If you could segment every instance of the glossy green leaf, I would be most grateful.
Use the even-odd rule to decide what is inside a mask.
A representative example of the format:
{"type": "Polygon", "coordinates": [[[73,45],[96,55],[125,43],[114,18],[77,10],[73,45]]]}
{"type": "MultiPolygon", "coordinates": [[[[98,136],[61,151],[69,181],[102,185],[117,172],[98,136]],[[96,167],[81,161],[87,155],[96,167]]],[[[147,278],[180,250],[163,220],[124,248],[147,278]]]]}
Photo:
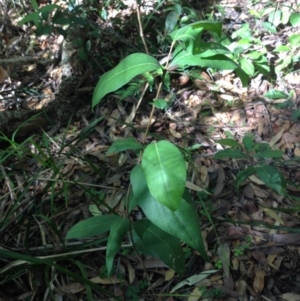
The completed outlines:
{"type": "Polygon", "coordinates": [[[237,190],[244,181],[249,177],[255,174],[256,174],[256,169],[253,167],[248,167],[239,172],[236,177],[235,184],[235,189],[237,190]]]}
{"type": "Polygon", "coordinates": [[[127,218],[116,216],[117,217],[114,222],[111,226],[110,232],[107,245],[106,256],[106,263],[108,274],[110,275],[112,270],[114,257],[116,253],[120,250],[121,245],[124,238],[129,229],[130,225],[130,220],[127,218]]]}
{"type": "Polygon", "coordinates": [[[300,25],[300,13],[294,13],[292,15],[291,13],[290,19],[290,23],[293,24],[291,25],[295,27],[300,25]]]}
{"type": "Polygon", "coordinates": [[[168,34],[173,31],[179,19],[179,17],[178,13],[174,11],[170,11],[167,15],[166,17],[165,26],[166,33],[168,34]]]}
{"type": "Polygon", "coordinates": [[[109,71],[104,74],[100,79],[94,91],[92,102],[92,108],[99,103],[105,95],[106,95],[117,90],[126,84],[132,79],[136,76],[144,73],[156,70],[160,68],[158,61],[153,57],[149,55],[142,53],[134,53],[129,55],[120,62],[116,67],[109,71]]]}
{"type": "Polygon", "coordinates": [[[280,10],[276,10],[274,11],[269,14],[268,21],[273,24],[277,27],[281,22],[282,16],[282,12],[280,10]]]}
{"type": "Polygon", "coordinates": [[[247,87],[250,79],[247,73],[244,71],[239,67],[240,68],[236,68],[235,71],[237,75],[238,75],[241,80],[243,87],[247,87]]]}
{"type": "Polygon", "coordinates": [[[199,219],[196,211],[192,204],[182,199],[177,210],[173,211],[156,201],[150,193],[148,188],[143,170],[138,164],[132,171],[130,177],[134,195],[139,205],[149,220],[155,225],[164,231],[178,238],[191,247],[197,250],[204,259],[208,260],[203,241],[199,225],[199,219]]]}
{"type": "Polygon", "coordinates": [[[300,34],[294,34],[290,35],[288,39],[290,44],[295,47],[296,47],[300,46],[300,34]]]}
{"type": "Polygon", "coordinates": [[[218,160],[221,159],[227,158],[236,159],[240,159],[247,158],[247,156],[240,150],[228,148],[228,149],[223,150],[219,151],[214,155],[214,159],[218,160]]]}
{"type": "Polygon", "coordinates": [[[235,140],[234,139],[226,138],[227,139],[222,139],[215,141],[218,143],[222,145],[228,146],[240,149],[244,148],[242,146],[242,145],[235,140]]]}
{"type": "Polygon", "coordinates": [[[260,58],[263,54],[261,51],[252,51],[246,54],[246,55],[249,59],[256,60],[260,58]]]}
{"type": "Polygon", "coordinates": [[[202,58],[198,55],[194,55],[189,52],[185,50],[182,50],[178,55],[173,58],[170,67],[174,66],[185,67],[191,66],[208,67],[215,69],[222,70],[233,70],[239,67],[238,66],[233,60],[232,60],[225,55],[220,54],[216,55],[206,58],[202,58]]]}
{"type": "Polygon", "coordinates": [[[251,134],[246,134],[245,136],[244,134],[243,140],[243,144],[246,150],[249,151],[253,149],[254,143],[254,136],[251,134]]]}
{"type": "Polygon", "coordinates": [[[150,104],[155,106],[156,108],[161,109],[167,109],[169,107],[169,103],[164,99],[156,99],[154,102],[150,102],[150,104]]]}
{"type": "Polygon", "coordinates": [[[81,221],[75,225],[69,230],[67,234],[66,239],[79,238],[85,238],[93,236],[101,235],[102,234],[109,231],[112,224],[117,220],[118,216],[116,215],[104,215],[102,216],[97,216],[89,218],[85,220],[81,221]]]}
{"type": "Polygon", "coordinates": [[[290,47],[286,45],[280,45],[274,49],[273,52],[287,52],[291,51],[291,47],[290,47]]]}
{"type": "Polygon", "coordinates": [[[241,68],[242,69],[250,76],[253,76],[255,71],[255,69],[253,64],[250,59],[245,58],[241,58],[240,60],[241,68]]]}
{"type": "Polygon", "coordinates": [[[39,9],[39,6],[36,0],[31,0],[31,3],[34,9],[37,10],[39,9]]]}
{"type": "Polygon", "coordinates": [[[270,165],[263,165],[259,167],[256,167],[256,172],[258,177],[268,186],[275,191],[281,195],[285,193],[286,189],[286,181],[282,173],[276,168],[270,165]]]}
{"type": "Polygon", "coordinates": [[[268,22],[265,22],[262,24],[265,29],[271,33],[275,33],[277,32],[276,28],[273,24],[268,22]]]}
{"type": "Polygon", "coordinates": [[[292,63],[293,58],[292,55],[288,55],[283,58],[284,59],[279,60],[279,61],[275,67],[275,71],[277,74],[284,69],[290,66],[292,63]]]}
{"type": "Polygon", "coordinates": [[[288,95],[285,93],[281,91],[277,90],[273,90],[275,89],[271,90],[270,90],[263,95],[265,97],[271,99],[277,99],[288,98],[288,95]]]}
{"type": "Polygon", "coordinates": [[[188,25],[176,30],[170,34],[171,37],[173,41],[176,41],[180,40],[184,42],[190,42],[192,38],[193,39],[196,39],[203,30],[211,31],[217,33],[221,38],[222,30],[222,23],[217,21],[208,21],[204,20],[206,21],[198,21],[188,25]]]}
{"type": "Polygon", "coordinates": [[[38,27],[39,27],[40,17],[38,12],[33,12],[33,13],[26,15],[22,20],[18,22],[18,25],[21,26],[29,22],[34,22],[35,26],[38,27]]]}
{"type": "Polygon", "coordinates": [[[108,150],[107,153],[108,154],[121,152],[127,150],[141,150],[143,147],[136,139],[132,137],[127,137],[129,138],[126,138],[114,141],[113,143],[108,150]]]}
{"type": "Polygon", "coordinates": [[[161,260],[171,268],[175,270],[179,275],[183,275],[185,267],[184,264],[184,256],[181,245],[179,239],[167,233],[156,226],[147,219],[143,219],[138,221],[133,224],[133,228],[139,239],[136,239],[135,244],[136,248],[141,251],[146,255],[152,256],[161,260]],[[139,240],[143,243],[139,245],[139,240]]]}
{"type": "Polygon", "coordinates": [[[145,150],[142,157],[142,167],[145,174],[146,181],[150,192],[157,201],[172,210],[176,210],[178,207],[182,197],[185,188],[186,178],[186,171],[185,162],[181,153],[177,147],[168,141],[159,141],[161,142],[150,143],[145,150]]]}
{"type": "Polygon", "coordinates": [[[255,155],[255,157],[263,159],[278,159],[282,158],[283,152],[280,150],[269,150],[265,151],[257,152],[255,155]]]}

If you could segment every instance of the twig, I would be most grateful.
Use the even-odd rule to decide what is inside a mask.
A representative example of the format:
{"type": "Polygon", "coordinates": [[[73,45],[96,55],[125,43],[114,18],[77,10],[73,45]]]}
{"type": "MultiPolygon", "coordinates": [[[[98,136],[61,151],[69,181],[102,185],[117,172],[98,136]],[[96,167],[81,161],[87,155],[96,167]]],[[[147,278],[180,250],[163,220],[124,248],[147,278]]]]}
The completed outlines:
{"type": "Polygon", "coordinates": [[[4,59],[0,59],[0,64],[24,64],[38,62],[43,65],[46,65],[53,62],[55,60],[53,59],[41,60],[41,58],[37,57],[15,57],[17,58],[4,59]]]}
{"type": "Polygon", "coordinates": [[[149,52],[146,42],[144,38],[143,31],[143,27],[142,27],[140,11],[139,5],[137,1],[137,0],[135,1],[136,5],[137,15],[139,27],[140,36],[142,40],[145,50],[146,53],[149,54],[149,52]]]}

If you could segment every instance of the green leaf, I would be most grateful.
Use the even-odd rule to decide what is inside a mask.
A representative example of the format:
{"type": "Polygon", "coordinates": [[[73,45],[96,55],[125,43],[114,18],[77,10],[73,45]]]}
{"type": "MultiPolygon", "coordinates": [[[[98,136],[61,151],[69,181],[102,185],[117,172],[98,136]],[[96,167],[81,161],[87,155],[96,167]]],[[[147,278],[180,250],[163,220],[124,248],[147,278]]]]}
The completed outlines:
{"type": "Polygon", "coordinates": [[[268,22],[265,22],[262,24],[265,29],[271,33],[275,33],[277,32],[276,28],[273,24],[268,22]]]}
{"type": "Polygon", "coordinates": [[[184,262],[184,256],[181,245],[179,239],[169,234],[162,230],[146,219],[143,219],[138,221],[133,224],[133,228],[138,237],[134,237],[135,245],[138,250],[147,255],[157,258],[161,260],[167,265],[171,268],[175,270],[179,275],[183,275],[185,267],[184,262]]]}
{"type": "Polygon", "coordinates": [[[253,76],[255,71],[253,63],[249,59],[245,58],[241,58],[240,60],[241,68],[242,69],[250,76],[253,76]]]}
{"type": "Polygon", "coordinates": [[[85,220],[81,221],[75,225],[69,230],[67,234],[66,239],[79,238],[86,238],[88,237],[100,235],[104,233],[109,231],[111,226],[116,220],[119,217],[116,215],[104,215],[102,216],[97,216],[89,218],[85,220]]]}
{"type": "Polygon", "coordinates": [[[246,134],[245,136],[244,134],[243,140],[243,144],[245,147],[247,151],[249,151],[253,149],[254,143],[254,136],[251,134],[246,134]]]}
{"type": "Polygon", "coordinates": [[[171,68],[171,66],[188,67],[192,66],[209,67],[214,69],[223,70],[233,70],[237,68],[238,68],[238,66],[233,60],[229,58],[225,55],[220,54],[216,55],[206,58],[201,58],[200,55],[194,55],[187,51],[187,50],[183,50],[177,54],[173,59],[170,65],[171,68]]]}
{"type": "Polygon", "coordinates": [[[165,29],[167,34],[168,34],[173,31],[179,19],[179,17],[178,13],[174,11],[170,11],[167,15],[165,23],[165,29]]]}
{"type": "Polygon", "coordinates": [[[177,147],[168,141],[159,141],[161,142],[150,143],[145,150],[142,157],[142,166],[150,192],[157,201],[172,210],[176,210],[178,207],[182,197],[185,188],[186,178],[186,171],[185,162],[181,153],[177,147]]]}
{"type": "Polygon", "coordinates": [[[236,148],[241,149],[243,148],[242,145],[235,140],[234,139],[226,138],[227,139],[222,139],[215,141],[218,143],[222,145],[223,145],[236,148]]]}
{"type": "Polygon", "coordinates": [[[239,172],[236,177],[235,184],[235,189],[237,190],[244,181],[249,177],[255,174],[256,174],[256,169],[253,167],[249,167],[239,172]]]}
{"type": "Polygon", "coordinates": [[[292,116],[292,120],[295,121],[299,120],[300,116],[300,109],[297,109],[293,111],[292,116]]]}
{"type": "Polygon", "coordinates": [[[246,55],[249,59],[256,60],[260,58],[263,54],[261,51],[253,51],[246,54],[246,55]]]}
{"type": "Polygon", "coordinates": [[[282,57],[284,58],[280,60],[275,67],[275,71],[277,74],[284,69],[292,64],[292,59],[293,59],[292,55],[288,55],[284,57],[282,57]]]}
{"type": "Polygon", "coordinates": [[[285,93],[281,91],[277,90],[272,89],[274,90],[269,90],[268,92],[263,95],[265,97],[271,99],[277,99],[288,98],[288,95],[285,93]]]}
{"type": "Polygon", "coordinates": [[[295,13],[291,14],[290,19],[290,23],[293,24],[291,25],[295,27],[300,25],[300,14],[298,13],[295,13]]]}
{"type": "Polygon", "coordinates": [[[199,252],[202,257],[206,260],[208,260],[201,234],[198,215],[192,204],[182,199],[177,210],[173,211],[156,201],[150,193],[148,188],[143,170],[138,164],[131,172],[130,178],[134,195],[147,218],[155,225],[164,231],[178,238],[199,252]]]}
{"type": "Polygon", "coordinates": [[[288,39],[291,45],[295,47],[298,47],[300,44],[300,34],[292,34],[288,39]]]}
{"type": "Polygon", "coordinates": [[[235,71],[237,75],[238,75],[241,80],[243,87],[244,87],[248,86],[249,80],[250,80],[248,74],[239,67],[240,68],[236,68],[235,71]]]}
{"type": "Polygon", "coordinates": [[[273,52],[287,52],[291,51],[291,48],[288,46],[284,45],[280,45],[274,49],[273,52]]]}
{"type": "Polygon", "coordinates": [[[256,172],[258,177],[268,186],[275,191],[281,195],[285,193],[286,189],[286,181],[282,173],[276,168],[272,166],[268,165],[263,165],[259,167],[256,167],[256,172]]]}
{"type": "Polygon", "coordinates": [[[127,138],[126,138],[114,141],[113,143],[108,150],[107,153],[108,154],[121,152],[127,150],[141,150],[143,147],[135,138],[131,137],[127,138]]]}
{"type": "Polygon", "coordinates": [[[38,12],[34,12],[26,16],[20,21],[18,23],[19,26],[21,26],[26,23],[30,22],[34,22],[35,26],[38,27],[39,27],[39,21],[40,19],[39,14],[38,12]]]}
{"type": "Polygon", "coordinates": [[[169,107],[169,103],[164,99],[156,99],[154,102],[150,102],[150,104],[155,106],[156,108],[161,109],[167,109],[169,107]]]}
{"type": "Polygon", "coordinates": [[[151,56],[143,53],[133,53],[122,60],[116,67],[109,71],[104,74],[100,79],[94,91],[92,102],[92,107],[96,106],[102,99],[107,94],[115,91],[123,86],[136,76],[144,73],[145,72],[157,70],[160,66],[157,60],[151,56]]]}
{"type": "Polygon", "coordinates": [[[106,263],[108,274],[110,275],[112,270],[114,257],[117,252],[119,251],[124,237],[128,231],[130,226],[130,220],[127,218],[116,216],[117,217],[114,221],[114,222],[111,226],[110,232],[107,245],[106,256],[106,263]]]}
{"type": "Polygon", "coordinates": [[[282,158],[283,152],[280,150],[269,150],[265,151],[261,151],[256,153],[255,156],[256,158],[267,159],[278,159],[282,158]]]}
{"type": "Polygon", "coordinates": [[[274,11],[269,14],[268,21],[273,24],[277,27],[281,22],[282,16],[282,12],[279,10],[275,10],[277,11],[274,11]]]}
{"type": "Polygon", "coordinates": [[[31,3],[34,9],[34,10],[38,10],[39,8],[39,6],[37,2],[35,1],[37,0],[31,0],[31,3]]]}
{"type": "Polygon", "coordinates": [[[221,37],[222,33],[222,23],[217,21],[198,21],[193,23],[176,30],[170,34],[171,37],[173,41],[177,41],[180,40],[184,42],[189,42],[192,40],[196,40],[199,34],[204,30],[215,32],[221,37]]]}
{"type": "Polygon", "coordinates": [[[214,155],[214,159],[218,160],[219,159],[229,158],[234,159],[240,159],[247,158],[247,156],[239,150],[233,149],[228,149],[230,148],[223,150],[219,151],[214,155]]]}

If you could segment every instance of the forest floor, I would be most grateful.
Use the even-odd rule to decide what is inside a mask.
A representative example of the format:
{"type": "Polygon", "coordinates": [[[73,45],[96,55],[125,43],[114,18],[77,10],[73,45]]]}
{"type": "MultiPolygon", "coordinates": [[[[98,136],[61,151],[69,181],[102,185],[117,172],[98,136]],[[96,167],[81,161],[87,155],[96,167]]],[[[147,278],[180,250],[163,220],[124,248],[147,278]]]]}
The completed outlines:
{"type": "MultiPolygon", "coordinates": [[[[114,298],[96,290],[90,291],[84,284],[68,275],[65,270],[80,274],[108,291],[121,300],[186,300],[190,301],[203,300],[282,300],[293,301],[300,300],[300,214],[300,129],[297,112],[300,100],[300,80],[299,65],[296,61],[289,70],[285,68],[275,76],[268,77],[258,72],[254,73],[247,87],[243,87],[234,72],[216,72],[212,74],[207,70],[198,70],[198,79],[192,78],[183,73],[172,76],[171,92],[161,96],[173,100],[168,110],[157,110],[150,121],[151,104],[156,92],[146,91],[141,107],[136,111],[137,97],[132,96],[120,101],[120,95],[110,95],[92,111],[82,114],[62,125],[55,125],[17,141],[3,133],[2,139],[7,145],[0,150],[0,250],[10,251],[16,257],[6,258],[0,251],[0,301],[31,300],[114,300],[114,298]],[[203,237],[210,261],[206,263],[197,252],[184,245],[186,268],[184,276],[180,277],[159,259],[140,257],[124,248],[115,257],[115,274],[107,277],[105,265],[105,248],[100,239],[65,242],[66,233],[76,222],[97,214],[108,214],[111,208],[121,216],[126,215],[125,201],[128,193],[130,171],[137,162],[136,154],[130,152],[106,155],[107,150],[114,141],[125,137],[134,137],[139,141],[168,140],[183,149],[190,149],[189,158],[191,164],[188,174],[192,186],[195,209],[198,213],[203,237]],[[247,134],[252,134],[256,143],[263,143],[273,150],[281,150],[285,154],[278,160],[262,159],[271,166],[276,166],[284,176],[286,182],[274,175],[266,182],[253,175],[242,183],[239,190],[234,189],[237,172],[250,165],[255,165],[261,158],[251,153],[243,160],[233,158],[213,159],[217,152],[224,149],[217,140],[233,139],[241,143],[247,134]],[[46,264],[50,259],[66,270],[46,264]],[[149,123],[150,129],[149,136],[143,137],[149,123]],[[36,257],[36,262],[31,262],[25,255],[36,257]],[[279,193],[285,182],[284,193],[279,193]]],[[[54,100],[58,88],[60,67],[55,62],[62,41],[58,33],[36,38],[32,30],[18,25],[18,5],[7,9],[3,20],[7,25],[1,34],[2,44],[0,64],[1,103],[0,114],[6,110],[37,109],[43,108],[45,96],[54,100]]],[[[223,21],[223,31],[230,36],[246,23],[253,38],[251,49],[255,49],[258,39],[266,49],[271,68],[282,63],[282,57],[273,51],[280,45],[288,45],[290,35],[299,34],[299,26],[278,23],[273,33],[263,28],[268,15],[257,16],[254,12],[260,12],[269,4],[272,12],[288,7],[299,13],[296,3],[262,3],[238,3],[222,1],[209,11],[210,16],[223,21]]],[[[122,37],[105,49],[101,63],[108,57],[113,63],[123,52],[120,48],[131,47],[133,37],[127,32],[128,36],[122,37]],[[122,42],[122,38],[128,41],[127,45],[122,42]]],[[[91,74],[90,68],[85,68],[80,88],[91,92],[98,74],[91,74]]],[[[108,43],[116,37],[108,32],[99,43],[108,43]]],[[[129,218],[138,219],[141,213],[138,207],[129,218]]],[[[299,43],[291,55],[299,57],[299,43]]],[[[39,8],[46,4],[40,0],[39,8]]]]}

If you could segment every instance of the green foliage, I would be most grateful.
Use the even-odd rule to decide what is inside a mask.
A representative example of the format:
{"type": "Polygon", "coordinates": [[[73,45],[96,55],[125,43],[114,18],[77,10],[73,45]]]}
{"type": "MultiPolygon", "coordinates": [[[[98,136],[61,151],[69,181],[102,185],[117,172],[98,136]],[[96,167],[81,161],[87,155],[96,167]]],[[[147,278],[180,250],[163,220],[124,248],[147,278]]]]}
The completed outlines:
{"type": "Polygon", "coordinates": [[[242,170],[236,175],[235,188],[238,189],[245,180],[250,176],[255,175],[269,187],[281,195],[285,195],[286,191],[286,181],[284,176],[280,170],[274,165],[282,160],[283,152],[279,150],[272,150],[267,143],[255,143],[252,135],[245,135],[241,144],[232,139],[224,139],[217,141],[222,145],[231,147],[217,152],[213,159],[235,158],[236,159],[246,159],[250,162],[256,162],[242,170]],[[273,161],[273,166],[265,162],[271,160],[273,161]]]}
{"type": "MultiPolygon", "coordinates": [[[[197,213],[190,201],[189,193],[184,191],[186,178],[185,162],[179,150],[173,145],[165,140],[147,146],[142,157],[142,164],[135,166],[131,173],[131,182],[133,193],[129,206],[130,210],[138,205],[143,211],[147,218],[132,223],[132,241],[139,252],[159,258],[181,275],[184,273],[184,256],[180,242],[181,240],[191,247],[195,249],[207,260],[207,257],[200,231],[197,213]]],[[[104,216],[95,216],[80,222],[71,228],[67,235],[66,239],[92,237],[109,231],[106,256],[107,269],[110,275],[113,265],[113,258],[120,248],[123,239],[128,233],[130,224],[129,219],[114,215],[106,215],[104,216]]],[[[131,148],[135,148],[138,144],[131,139],[118,141],[113,144],[109,151],[119,151],[131,148]]]]}

